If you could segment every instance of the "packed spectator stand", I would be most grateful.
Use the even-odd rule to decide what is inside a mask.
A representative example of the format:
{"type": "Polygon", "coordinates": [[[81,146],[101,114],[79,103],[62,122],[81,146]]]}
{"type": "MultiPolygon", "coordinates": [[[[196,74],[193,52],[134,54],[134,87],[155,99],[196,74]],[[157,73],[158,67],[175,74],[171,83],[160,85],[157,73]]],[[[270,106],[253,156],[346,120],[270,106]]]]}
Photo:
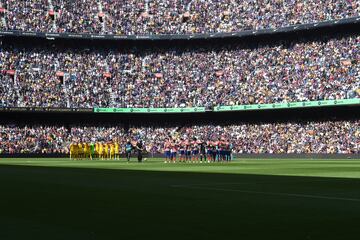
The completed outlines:
{"type": "Polygon", "coordinates": [[[331,38],[323,37],[309,41],[295,41],[258,46],[254,48],[239,44],[196,49],[190,48],[153,49],[144,51],[134,48],[123,51],[112,49],[97,49],[87,48],[69,49],[58,46],[34,46],[2,44],[0,54],[0,105],[12,107],[71,107],[75,108],[110,107],[188,107],[253,104],[356,98],[360,96],[360,35],[355,35],[331,38]]]}
{"type": "Polygon", "coordinates": [[[340,19],[358,16],[360,11],[360,2],[355,0],[330,0],[324,1],[310,0],[306,1],[290,0],[272,0],[260,1],[246,0],[242,1],[238,0],[144,0],[31,0],[24,1],[13,0],[1,0],[1,29],[41,32],[58,32],[115,34],[119,35],[170,34],[179,34],[231,32],[260,29],[284,27],[290,25],[312,23],[336,19],[340,19]]]}
{"type": "Polygon", "coordinates": [[[289,153],[304,153],[329,154],[333,153],[344,154],[360,154],[360,121],[356,120],[350,121],[293,122],[281,123],[240,124],[220,126],[212,125],[196,125],[180,127],[134,127],[127,130],[120,126],[116,127],[93,127],[75,126],[67,128],[63,126],[35,126],[23,127],[8,125],[0,125],[0,148],[3,153],[68,153],[70,143],[75,142],[119,142],[123,147],[128,140],[135,141],[140,139],[144,142],[149,153],[163,153],[166,138],[179,139],[193,139],[194,137],[203,141],[215,141],[219,138],[223,138],[233,144],[233,153],[249,153],[253,154],[266,153],[270,154],[289,153]]]}

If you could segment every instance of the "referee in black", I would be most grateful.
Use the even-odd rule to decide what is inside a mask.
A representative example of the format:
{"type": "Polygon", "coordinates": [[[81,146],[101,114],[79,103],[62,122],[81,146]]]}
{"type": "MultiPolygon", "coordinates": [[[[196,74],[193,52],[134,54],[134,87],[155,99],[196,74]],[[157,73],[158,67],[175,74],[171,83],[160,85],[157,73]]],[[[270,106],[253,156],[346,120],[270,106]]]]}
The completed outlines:
{"type": "Polygon", "coordinates": [[[142,156],[144,148],[142,141],[143,140],[139,140],[136,145],[137,154],[138,158],[138,162],[141,163],[142,161],[142,157],[144,156],[142,156]]]}
{"type": "Polygon", "coordinates": [[[200,161],[203,162],[207,162],[207,153],[206,151],[207,147],[207,143],[204,141],[202,141],[200,147],[200,161]]]}

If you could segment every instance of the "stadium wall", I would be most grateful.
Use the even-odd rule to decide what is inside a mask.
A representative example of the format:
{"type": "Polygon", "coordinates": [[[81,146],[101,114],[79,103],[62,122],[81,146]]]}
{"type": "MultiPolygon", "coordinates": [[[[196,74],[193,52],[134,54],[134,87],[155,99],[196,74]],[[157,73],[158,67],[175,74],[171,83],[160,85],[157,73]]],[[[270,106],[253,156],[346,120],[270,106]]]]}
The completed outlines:
{"type": "Polygon", "coordinates": [[[75,111],[63,112],[50,112],[46,111],[42,112],[36,111],[8,112],[0,112],[0,124],[14,124],[22,126],[27,125],[63,125],[68,126],[79,125],[102,126],[107,125],[114,126],[118,125],[129,126],[181,126],[201,124],[217,124],[222,125],[236,123],[283,122],[296,121],[348,120],[360,119],[360,105],[348,106],[338,106],[318,108],[264,110],[258,111],[213,112],[195,113],[166,113],[162,114],[148,113],[121,113],[113,114],[75,111]]]}

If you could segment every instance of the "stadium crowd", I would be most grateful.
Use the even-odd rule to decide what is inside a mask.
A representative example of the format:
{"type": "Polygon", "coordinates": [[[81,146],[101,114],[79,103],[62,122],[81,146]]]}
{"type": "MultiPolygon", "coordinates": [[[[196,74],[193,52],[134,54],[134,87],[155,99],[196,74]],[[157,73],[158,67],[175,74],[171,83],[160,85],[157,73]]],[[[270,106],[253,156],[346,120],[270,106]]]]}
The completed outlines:
{"type": "Polygon", "coordinates": [[[320,38],[315,41],[278,43],[274,45],[262,45],[252,48],[241,45],[231,45],[199,49],[185,48],[157,49],[141,51],[134,48],[125,52],[113,49],[92,49],[86,48],[73,49],[54,46],[32,48],[16,45],[3,44],[0,48],[0,105],[16,107],[82,107],[86,108],[99,107],[185,107],[254,104],[317,100],[328,100],[360,97],[360,35],[337,38],[320,38]]]}
{"type": "Polygon", "coordinates": [[[126,131],[123,127],[75,127],[51,126],[23,127],[7,125],[0,126],[0,151],[4,153],[68,153],[70,144],[74,142],[90,143],[103,142],[116,142],[123,146],[129,141],[136,141],[140,139],[144,142],[148,153],[163,153],[166,139],[187,139],[191,140],[195,138],[202,141],[216,141],[221,137],[233,145],[233,153],[327,153],[338,153],[343,154],[360,153],[360,120],[354,121],[334,121],[312,122],[269,123],[259,124],[243,124],[220,126],[209,125],[187,126],[179,128],[172,127],[146,128],[131,128],[126,131]]]}
{"type": "Polygon", "coordinates": [[[42,32],[100,33],[128,35],[137,34],[168,34],[226,32],[232,32],[253,29],[276,28],[296,24],[302,24],[358,16],[360,11],[360,2],[355,0],[328,0],[324,1],[312,0],[303,1],[295,0],[266,0],[262,1],[246,0],[157,0],[62,0],[29,0],[25,1],[13,0],[2,0],[2,15],[6,23],[3,28],[10,30],[37,31],[42,32]]]}

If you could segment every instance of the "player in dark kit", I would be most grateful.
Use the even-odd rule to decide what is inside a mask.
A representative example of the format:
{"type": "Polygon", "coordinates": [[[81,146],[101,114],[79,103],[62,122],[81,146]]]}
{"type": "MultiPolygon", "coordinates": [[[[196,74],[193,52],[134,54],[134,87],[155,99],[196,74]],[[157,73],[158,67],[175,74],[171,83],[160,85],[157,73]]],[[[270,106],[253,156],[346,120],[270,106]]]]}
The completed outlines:
{"type": "Polygon", "coordinates": [[[200,162],[205,162],[206,164],[207,160],[207,143],[205,141],[201,141],[200,148],[200,162]]]}
{"type": "Polygon", "coordinates": [[[224,143],[225,147],[225,160],[228,162],[230,162],[231,158],[230,144],[229,141],[225,141],[224,143]]]}
{"type": "Polygon", "coordinates": [[[186,162],[190,162],[191,160],[191,145],[189,141],[190,140],[186,140],[185,145],[186,146],[185,150],[186,158],[186,162]]]}
{"type": "Polygon", "coordinates": [[[139,140],[136,145],[137,155],[139,164],[141,162],[142,162],[144,147],[143,142],[140,140],[139,140]]]}
{"type": "Polygon", "coordinates": [[[125,152],[128,163],[129,162],[131,157],[131,152],[133,148],[133,147],[130,141],[128,141],[125,146],[125,152]]]}
{"type": "Polygon", "coordinates": [[[229,142],[224,140],[223,142],[224,148],[224,161],[228,162],[230,159],[230,146],[229,142]]]}
{"type": "Polygon", "coordinates": [[[214,159],[214,161],[218,161],[219,163],[220,159],[220,137],[218,140],[213,142],[214,144],[215,151],[213,151],[214,159]]]}

